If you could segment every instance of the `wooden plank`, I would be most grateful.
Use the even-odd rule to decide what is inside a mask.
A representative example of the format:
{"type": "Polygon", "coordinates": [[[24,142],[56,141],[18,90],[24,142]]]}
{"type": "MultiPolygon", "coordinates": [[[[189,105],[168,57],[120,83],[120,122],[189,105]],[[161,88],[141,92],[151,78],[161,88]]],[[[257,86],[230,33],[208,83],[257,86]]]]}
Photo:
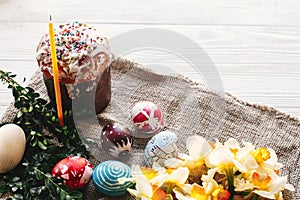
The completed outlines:
{"type": "MultiPolygon", "coordinates": [[[[141,28],[148,28],[153,27],[166,29],[180,33],[195,42],[206,51],[214,63],[283,63],[300,63],[300,59],[299,55],[300,51],[300,27],[239,27],[217,26],[210,27],[206,26],[167,26],[115,25],[99,25],[95,25],[99,30],[103,31],[103,35],[107,36],[112,39],[119,34],[128,31],[141,28]]],[[[47,30],[47,23],[0,23],[0,27],[5,25],[6,29],[0,29],[0,40],[2,44],[0,47],[0,61],[9,60],[35,60],[35,50],[40,38],[47,30]]],[[[160,62],[168,62],[173,59],[169,53],[161,51],[155,51],[151,50],[140,51],[135,54],[136,58],[142,57],[144,60],[148,58],[149,62],[158,57],[160,62]]],[[[188,54],[195,54],[196,50],[187,45],[181,47],[184,48],[188,54]]],[[[119,45],[128,46],[131,41],[125,41],[119,45]]]]}
{"type": "Polygon", "coordinates": [[[118,1],[113,1],[107,0],[97,1],[87,0],[83,2],[79,0],[53,0],[51,1],[27,0],[25,4],[23,0],[14,0],[10,1],[3,1],[0,10],[1,16],[0,21],[47,22],[51,12],[56,20],[62,22],[78,20],[83,20],[94,23],[119,24],[190,24],[201,24],[214,25],[218,24],[229,25],[250,26],[254,25],[283,26],[299,26],[300,22],[300,18],[299,5],[297,0],[278,0],[274,1],[248,0],[213,0],[209,1],[201,0],[191,0],[183,2],[179,0],[156,0],[138,1],[134,0],[118,1]]]}

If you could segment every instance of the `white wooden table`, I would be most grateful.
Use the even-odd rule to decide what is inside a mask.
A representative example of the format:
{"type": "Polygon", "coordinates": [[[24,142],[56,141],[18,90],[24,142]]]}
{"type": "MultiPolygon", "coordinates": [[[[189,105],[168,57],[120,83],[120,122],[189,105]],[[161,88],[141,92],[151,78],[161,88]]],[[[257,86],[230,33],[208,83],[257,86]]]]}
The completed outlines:
{"type": "MultiPolygon", "coordinates": [[[[42,35],[47,31],[48,26],[49,14],[53,15],[56,24],[77,21],[82,21],[92,24],[106,36],[110,38],[127,31],[142,28],[160,28],[175,31],[182,34],[198,43],[207,53],[214,63],[220,75],[225,91],[230,93],[248,102],[268,105],[295,116],[300,117],[300,2],[296,0],[191,0],[184,1],[174,0],[130,0],[124,1],[100,0],[53,0],[49,1],[31,0],[0,0],[0,69],[16,73],[20,82],[24,77],[29,78],[38,67],[35,58],[35,48],[42,35]]],[[[150,50],[139,51],[126,55],[126,58],[132,59],[146,65],[150,63],[157,63],[167,66],[173,66],[177,71],[186,75],[197,81],[203,81],[199,75],[184,61],[169,53],[150,50]]],[[[0,116],[12,98],[11,91],[0,84],[0,116]]],[[[193,49],[189,50],[193,54],[193,49]]]]}

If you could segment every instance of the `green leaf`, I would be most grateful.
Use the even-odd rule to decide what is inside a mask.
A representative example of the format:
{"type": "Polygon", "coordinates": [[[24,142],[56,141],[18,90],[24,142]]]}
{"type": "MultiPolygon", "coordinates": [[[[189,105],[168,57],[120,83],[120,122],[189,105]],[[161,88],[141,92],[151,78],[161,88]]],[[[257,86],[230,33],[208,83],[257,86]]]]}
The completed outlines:
{"type": "Polygon", "coordinates": [[[61,200],[66,198],[66,193],[65,192],[61,190],[59,193],[60,194],[60,198],[61,200]]]}
{"type": "Polygon", "coordinates": [[[46,150],[48,148],[40,141],[38,141],[38,145],[41,149],[46,150]]]}
{"type": "Polygon", "coordinates": [[[25,107],[22,107],[21,110],[23,113],[27,113],[28,111],[29,110],[25,107]]]}
{"type": "Polygon", "coordinates": [[[34,134],[35,136],[37,132],[32,130],[30,133],[30,135],[34,136],[34,134]]]}
{"type": "Polygon", "coordinates": [[[32,112],[33,110],[33,106],[31,105],[28,110],[28,112],[32,112]]]}
{"type": "MultiPolygon", "coordinates": [[[[63,180],[51,176],[49,173],[55,164],[61,159],[71,155],[81,155],[87,159],[90,154],[82,143],[75,126],[68,126],[60,127],[58,121],[57,114],[54,110],[53,104],[42,98],[33,88],[27,87],[23,87],[14,80],[15,75],[8,72],[4,72],[0,70],[0,81],[6,84],[8,88],[12,90],[15,100],[14,106],[19,110],[15,119],[14,123],[19,125],[25,132],[27,139],[26,151],[20,164],[14,169],[3,176],[0,174],[1,183],[0,184],[0,193],[10,191],[14,193],[13,199],[49,199],[47,198],[57,199],[61,198],[68,199],[82,199],[82,193],[68,190],[67,186],[63,184],[63,180]],[[54,144],[50,141],[60,141],[54,144]],[[51,137],[45,133],[50,132],[51,137]]],[[[63,115],[72,115],[71,111],[67,111],[63,115]]]]}
{"type": "Polygon", "coordinates": [[[16,199],[18,199],[22,200],[23,198],[24,197],[20,194],[15,194],[12,196],[16,199]]]}
{"type": "Polygon", "coordinates": [[[82,199],[83,197],[83,196],[82,192],[78,191],[73,191],[69,193],[70,196],[75,199],[82,199]]]}
{"type": "Polygon", "coordinates": [[[34,147],[37,145],[38,141],[36,138],[33,143],[32,142],[31,146],[34,147]]]}
{"type": "Polygon", "coordinates": [[[23,114],[24,113],[20,110],[17,115],[16,117],[19,118],[21,118],[23,114]]]}
{"type": "Polygon", "coordinates": [[[15,186],[11,188],[12,192],[16,192],[18,189],[19,188],[15,186]]]}
{"type": "Polygon", "coordinates": [[[20,181],[20,177],[15,177],[11,180],[14,182],[18,181],[19,179],[20,181]]]}

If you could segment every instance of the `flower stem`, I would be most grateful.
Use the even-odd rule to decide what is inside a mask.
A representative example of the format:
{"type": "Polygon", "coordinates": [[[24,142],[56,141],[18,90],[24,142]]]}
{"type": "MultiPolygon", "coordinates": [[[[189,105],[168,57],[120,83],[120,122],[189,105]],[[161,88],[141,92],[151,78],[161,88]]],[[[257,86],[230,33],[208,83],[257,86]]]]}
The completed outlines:
{"type": "Polygon", "coordinates": [[[225,170],[228,183],[228,190],[230,194],[230,196],[229,200],[232,200],[235,194],[234,187],[234,175],[233,168],[234,167],[230,166],[226,169],[225,170]]]}

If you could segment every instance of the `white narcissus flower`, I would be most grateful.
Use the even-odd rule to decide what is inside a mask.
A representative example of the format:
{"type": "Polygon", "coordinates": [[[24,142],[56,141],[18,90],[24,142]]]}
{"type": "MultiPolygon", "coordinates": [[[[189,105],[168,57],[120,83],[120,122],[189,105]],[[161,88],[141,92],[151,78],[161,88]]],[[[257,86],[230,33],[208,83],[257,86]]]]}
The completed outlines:
{"type": "Polygon", "coordinates": [[[236,159],[246,167],[248,172],[249,171],[255,169],[259,166],[256,161],[254,157],[252,156],[251,151],[252,153],[255,149],[255,146],[250,143],[246,142],[243,142],[243,145],[245,145],[241,148],[239,150],[236,154],[236,159]]]}
{"type": "Polygon", "coordinates": [[[186,142],[186,146],[188,150],[189,154],[180,154],[179,153],[178,158],[173,158],[167,159],[164,163],[165,166],[169,168],[175,168],[185,166],[188,162],[193,161],[203,161],[204,163],[204,159],[212,150],[212,148],[210,144],[202,137],[198,135],[194,135],[189,137],[186,142]]]}
{"type": "Polygon", "coordinates": [[[185,183],[187,180],[189,173],[189,171],[187,167],[179,167],[171,172],[170,174],[166,173],[162,173],[158,175],[150,181],[151,184],[157,186],[157,187],[161,187],[164,183],[171,184],[176,185],[174,186],[182,187],[185,183]]]}
{"type": "Polygon", "coordinates": [[[173,168],[183,167],[185,163],[186,158],[185,156],[186,155],[182,156],[185,157],[185,158],[182,158],[179,154],[178,158],[170,158],[165,160],[164,162],[164,166],[168,168],[172,168],[175,169],[173,168]]]}
{"type": "Polygon", "coordinates": [[[176,199],[181,200],[207,200],[208,198],[208,196],[205,191],[203,187],[199,186],[199,185],[194,183],[193,185],[189,184],[185,184],[183,187],[179,188],[176,188],[172,191],[175,193],[176,199]]]}
{"type": "Polygon", "coordinates": [[[195,183],[191,185],[190,184],[186,184],[180,188],[176,188],[175,187],[174,192],[177,198],[183,200],[199,200],[216,199],[220,199],[216,196],[222,195],[221,196],[225,197],[221,199],[228,199],[230,195],[228,191],[223,189],[213,178],[218,169],[214,169],[208,170],[208,174],[207,175],[203,175],[201,180],[203,181],[202,183],[203,187],[195,183]]]}
{"type": "Polygon", "coordinates": [[[190,155],[194,161],[197,160],[204,158],[212,151],[212,147],[211,146],[206,140],[206,139],[198,135],[196,135],[189,137],[187,140],[186,145],[190,155]]]}
{"type": "Polygon", "coordinates": [[[202,175],[201,181],[202,180],[203,182],[202,183],[204,190],[205,188],[206,193],[210,194],[211,193],[216,189],[220,188],[219,187],[218,183],[214,180],[214,177],[215,173],[220,169],[216,168],[215,168],[208,170],[207,175],[202,175]]]}
{"type": "MultiPolygon", "coordinates": [[[[133,196],[137,197],[138,199],[145,200],[164,200],[167,196],[167,194],[160,188],[156,186],[151,184],[150,181],[160,173],[163,173],[164,169],[163,171],[160,167],[157,172],[154,169],[150,168],[145,168],[143,167],[141,168],[133,164],[132,169],[132,174],[134,181],[136,184],[134,189],[129,188],[127,189],[129,193],[133,196]]],[[[154,164],[154,168],[158,168],[158,166],[154,164]]]]}
{"type": "Polygon", "coordinates": [[[252,191],[262,197],[264,197],[270,199],[277,199],[278,194],[280,196],[281,191],[285,190],[283,189],[289,189],[287,190],[293,191],[295,190],[293,186],[289,184],[288,185],[288,181],[287,176],[280,177],[273,171],[271,170],[270,169],[268,178],[269,176],[270,181],[265,184],[261,184],[265,182],[260,176],[262,175],[258,174],[254,177],[255,176],[252,176],[254,185],[258,188],[252,191]],[[258,182],[260,184],[254,184],[258,182]]]}
{"type": "Polygon", "coordinates": [[[234,181],[235,191],[240,192],[254,189],[255,187],[250,181],[245,179],[241,179],[235,178],[234,181]]]}
{"type": "Polygon", "coordinates": [[[212,151],[208,156],[206,159],[206,165],[211,168],[213,168],[226,169],[226,168],[235,166],[240,172],[246,172],[247,170],[247,168],[243,165],[239,161],[235,159],[234,154],[231,152],[232,151],[224,146],[219,146],[212,150],[212,151]]]}
{"type": "Polygon", "coordinates": [[[135,186],[135,190],[129,188],[127,189],[130,194],[143,200],[151,200],[152,198],[153,192],[152,187],[150,183],[141,170],[139,166],[133,165],[132,168],[132,175],[135,180],[136,184],[135,186]]]}
{"type": "MultiPolygon", "coordinates": [[[[262,147],[256,148],[250,143],[244,141],[241,147],[236,139],[230,138],[223,144],[217,140],[213,147],[202,137],[195,135],[187,139],[187,147],[189,154],[181,154],[176,158],[169,159],[164,163],[167,168],[163,167],[156,163],[153,164],[152,168],[140,168],[133,165],[132,173],[133,177],[130,181],[136,182],[136,189],[127,189],[132,195],[143,200],[162,200],[173,192],[175,193],[177,199],[182,200],[196,200],[221,199],[227,199],[236,192],[250,191],[264,198],[282,200],[282,190],[287,189],[293,191],[295,190],[293,186],[287,183],[287,176],[282,177],[278,176],[278,169],[282,168],[282,164],[278,162],[277,155],[273,149],[262,147]],[[214,177],[217,172],[227,175],[226,189],[217,183],[214,177]],[[187,180],[192,181],[191,177],[195,177],[202,180],[202,186],[195,184],[187,184],[187,180]],[[194,168],[199,175],[200,176],[193,176],[194,168]],[[204,169],[205,173],[201,173],[204,169]]],[[[127,179],[119,181],[129,181],[127,179]]]]}
{"type": "Polygon", "coordinates": [[[235,149],[239,150],[240,148],[240,146],[237,140],[233,138],[229,138],[228,140],[224,142],[224,147],[228,148],[229,149],[235,150],[235,149]]]}
{"type": "Polygon", "coordinates": [[[270,153],[270,158],[264,162],[264,166],[271,169],[276,170],[281,169],[283,166],[283,164],[278,162],[278,159],[276,154],[274,150],[270,148],[268,148],[268,150],[270,153]]]}

